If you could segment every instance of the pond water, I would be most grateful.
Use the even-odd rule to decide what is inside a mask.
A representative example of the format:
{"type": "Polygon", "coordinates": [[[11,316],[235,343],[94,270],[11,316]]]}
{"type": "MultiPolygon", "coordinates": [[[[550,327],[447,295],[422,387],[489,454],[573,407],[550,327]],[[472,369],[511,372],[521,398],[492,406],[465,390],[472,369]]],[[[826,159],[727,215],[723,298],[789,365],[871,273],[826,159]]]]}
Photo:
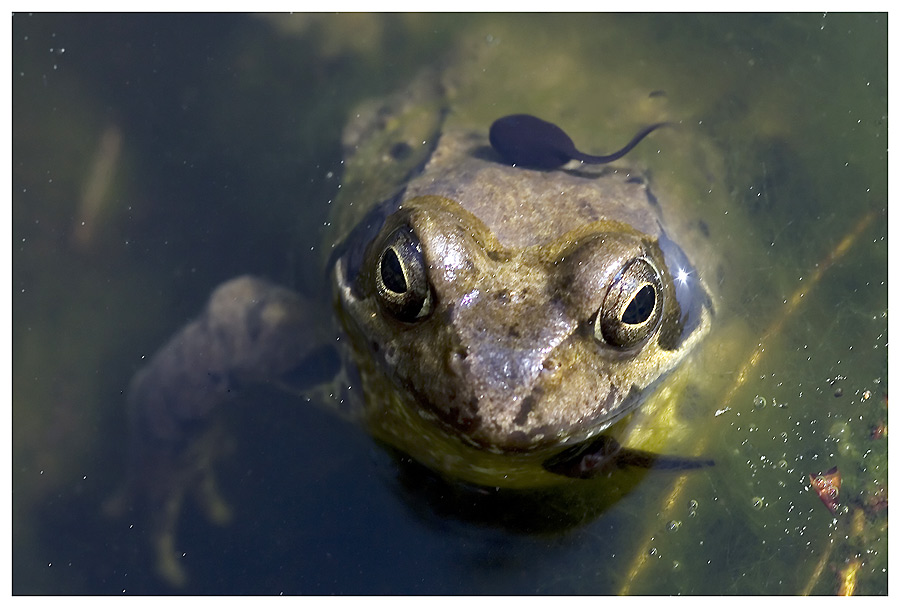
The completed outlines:
{"type": "Polygon", "coordinates": [[[33,15],[13,16],[13,433],[13,592],[17,594],[372,594],[376,593],[887,594],[887,15],[401,15],[293,16],[33,15]],[[373,442],[362,430],[322,408],[263,387],[250,389],[220,413],[227,419],[229,454],[217,466],[220,488],[235,513],[231,525],[216,527],[188,502],[176,541],[189,582],[175,589],[155,575],[147,519],[137,510],[118,519],[105,516],[103,506],[125,477],[128,443],[124,395],[131,377],[170,335],[201,310],[212,288],[231,277],[251,273],[308,292],[321,288],[321,243],[342,176],[341,131],[359,102],[392,93],[468,39],[493,58],[455,119],[489,126],[489,115],[526,111],[579,125],[578,147],[592,148],[583,133],[601,127],[616,141],[661,116],[680,125],[629,156],[649,171],[656,188],[684,198],[707,232],[717,298],[717,321],[707,343],[670,383],[681,423],[666,448],[713,458],[716,466],[686,474],[654,470],[589,481],[587,490],[513,494],[447,484],[373,442]],[[814,493],[810,477],[836,467],[844,479],[834,513],[814,493]]]}

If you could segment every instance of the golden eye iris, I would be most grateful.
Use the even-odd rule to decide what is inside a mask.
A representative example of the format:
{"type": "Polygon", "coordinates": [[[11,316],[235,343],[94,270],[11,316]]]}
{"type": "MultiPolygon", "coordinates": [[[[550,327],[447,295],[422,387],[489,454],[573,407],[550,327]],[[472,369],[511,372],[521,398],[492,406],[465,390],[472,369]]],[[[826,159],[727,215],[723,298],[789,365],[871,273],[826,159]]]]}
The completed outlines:
{"type": "Polygon", "coordinates": [[[594,328],[596,338],[604,343],[620,348],[628,348],[639,344],[646,340],[658,327],[662,316],[663,304],[662,299],[663,295],[661,278],[655,266],[644,258],[635,258],[615,278],[597,315],[594,328]]]}
{"type": "Polygon", "coordinates": [[[374,275],[378,299],[382,306],[390,315],[404,322],[412,322],[424,319],[433,312],[433,299],[427,276],[425,263],[420,242],[412,229],[407,226],[401,226],[393,231],[384,241],[377,259],[374,275]]]}

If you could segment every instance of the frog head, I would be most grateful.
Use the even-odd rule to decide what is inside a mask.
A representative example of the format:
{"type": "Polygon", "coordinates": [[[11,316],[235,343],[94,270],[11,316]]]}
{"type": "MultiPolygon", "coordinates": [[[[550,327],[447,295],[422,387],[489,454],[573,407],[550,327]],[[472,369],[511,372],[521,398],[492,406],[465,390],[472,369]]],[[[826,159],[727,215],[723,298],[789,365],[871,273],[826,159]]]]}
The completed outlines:
{"type": "Polygon", "coordinates": [[[493,453],[534,451],[590,439],[630,412],[707,332],[713,308],[706,288],[682,251],[664,232],[659,204],[642,179],[616,171],[538,171],[508,166],[490,155],[484,136],[469,132],[444,133],[423,172],[366,217],[368,240],[334,265],[341,315],[361,357],[372,362],[370,374],[392,388],[391,404],[468,444],[493,453]]]}

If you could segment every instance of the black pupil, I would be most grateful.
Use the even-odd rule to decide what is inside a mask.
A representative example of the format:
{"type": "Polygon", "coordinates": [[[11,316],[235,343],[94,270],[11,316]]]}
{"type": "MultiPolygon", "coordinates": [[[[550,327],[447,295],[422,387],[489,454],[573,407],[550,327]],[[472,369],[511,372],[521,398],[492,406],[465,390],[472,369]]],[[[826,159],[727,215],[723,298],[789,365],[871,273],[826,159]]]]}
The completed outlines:
{"type": "Polygon", "coordinates": [[[649,319],[653,311],[655,303],[655,291],[651,285],[644,285],[632,299],[625,311],[622,318],[622,322],[626,324],[633,325],[640,324],[649,319]]]}
{"type": "Polygon", "coordinates": [[[405,293],[408,289],[405,277],[403,273],[401,264],[396,252],[393,248],[388,248],[383,252],[380,266],[383,284],[390,290],[396,293],[405,293]]]}

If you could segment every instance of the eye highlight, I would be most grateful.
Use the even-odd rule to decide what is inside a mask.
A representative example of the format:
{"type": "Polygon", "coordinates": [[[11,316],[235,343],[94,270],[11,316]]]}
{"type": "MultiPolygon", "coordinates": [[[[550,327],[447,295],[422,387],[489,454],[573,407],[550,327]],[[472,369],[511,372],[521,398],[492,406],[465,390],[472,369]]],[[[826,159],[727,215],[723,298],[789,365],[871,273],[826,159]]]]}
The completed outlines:
{"type": "Polygon", "coordinates": [[[595,338],[604,343],[619,348],[629,348],[640,344],[656,331],[662,318],[663,304],[662,282],[659,272],[651,262],[643,258],[636,258],[629,263],[616,277],[609,289],[595,320],[594,328],[595,338]]]}
{"type": "Polygon", "coordinates": [[[427,318],[433,310],[433,300],[432,291],[428,281],[421,243],[413,230],[407,226],[396,228],[383,242],[376,261],[374,274],[376,291],[379,303],[386,312],[400,321],[413,322],[427,318]]]}

